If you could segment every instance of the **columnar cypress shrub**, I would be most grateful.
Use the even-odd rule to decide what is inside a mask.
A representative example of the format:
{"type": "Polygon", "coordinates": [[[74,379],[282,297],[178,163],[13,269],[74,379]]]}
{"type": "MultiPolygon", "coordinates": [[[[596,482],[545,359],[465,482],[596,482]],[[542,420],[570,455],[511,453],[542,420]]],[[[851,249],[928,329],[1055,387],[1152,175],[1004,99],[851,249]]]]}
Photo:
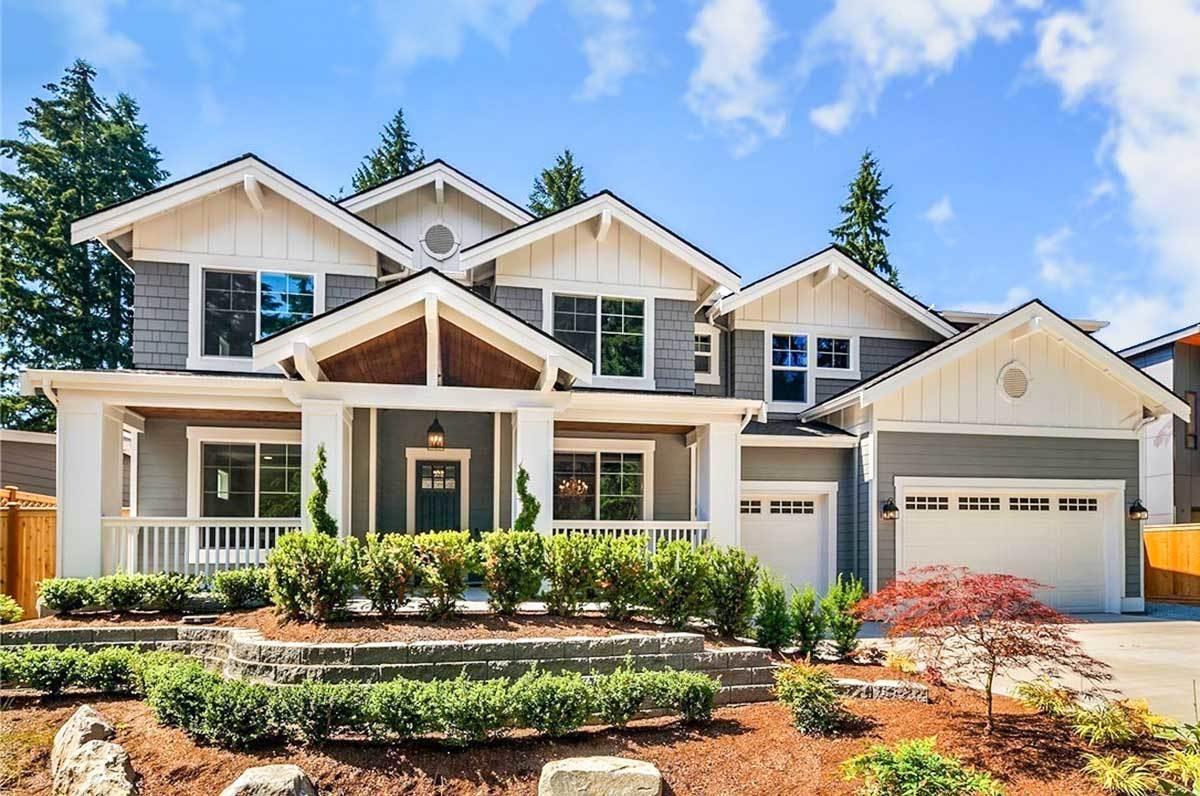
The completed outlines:
{"type": "Polygon", "coordinates": [[[497,530],[485,534],[480,543],[480,555],[484,584],[489,594],[489,606],[502,615],[513,615],[519,604],[536,598],[541,587],[544,559],[543,536],[533,531],[513,531],[497,530]]]}
{"type": "Polygon", "coordinates": [[[739,548],[729,547],[725,548],[707,547],[709,574],[707,584],[710,618],[721,636],[732,636],[744,633],[749,625],[753,613],[755,588],[759,577],[758,559],[739,548]]]}
{"type": "Polygon", "coordinates": [[[793,633],[784,586],[774,574],[765,573],[759,580],[756,597],[755,636],[759,644],[776,651],[790,644],[793,637],[793,633]]]}
{"type": "Polygon", "coordinates": [[[648,539],[641,535],[624,535],[620,536],[606,536],[597,540],[593,552],[593,566],[597,597],[605,606],[605,613],[608,618],[616,620],[628,619],[637,607],[645,604],[647,597],[649,573],[648,539]]]}
{"type": "Polygon", "coordinates": [[[710,571],[708,557],[686,540],[676,540],[660,546],[651,558],[648,602],[652,615],[674,629],[682,629],[691,618],[706,616],[708,607],[709,594],[706,584],[710,571]]]}
{"type": "Polygon", "coordinates": [[[544,573],[549,585],[544,596],[547,608],[553,615],[569,616],[578,613],[595,581],[593,570],[595,538],[585,534],[557,534],[546,539],[544,546],[544,573]]]}
{"type": "Polygon", "coordinates": [[[356,578],[356,539],[339,540],[317,531],[288,533],[279,537],[268,558],[267,567],[272,602],[292,617],[324,621],[336,612],[343,610],[352,593],[356,578]]]}
{"type": "Polygon", "coordinates": [[[370,600],[373,610],[389,616],[406,603],[414,581],[416,572],[416,556],[412,537],[403,533],[373,534],[367,535],[358,552],[358,578],[363,594],[370,600]]]}
{"type": "Polygon", "coordinates": [[[825,627],[825,620],[816,591],[811,585],[806,585],[803,589],[793,593],[790,609],[791,622],[795,640],[801,656],[808,657],[813,655],[823,635],[825,627]]]}
{"type": "Polygon", "coordinates": [[[821,602],[821,609],[826,626],[835,644],[839,655],[846,656],[857,647],[857,637],[863,623],[854,610],[864,596],[864,588],[861,580],[852,575],[845,577],[840,573],[835,583],[830,588],[821,602]]]}
{"type": "Polygon", "coordinates": [[[413,538],[420,580],[419,591],[423,598],[423,610],[429,617],[442,618],[454,614],[457,609],[457,602],[464,596],[468,583],[468,575],[471,568],[477,565],[478,556],[476,543],[472,542],[469,531],[441,531],[420,534],[413,538]]]}
{"type": "Polygon", "coordinates": [[[318,445],[315,459],[311,472],[314,487],[307,500],[307,509],[313,530],[331,537],[336,537],[338,533],[337,523],[327,510],[328,490],[328,483],[325,476],[327,461],[324,443],[318,445]]]}

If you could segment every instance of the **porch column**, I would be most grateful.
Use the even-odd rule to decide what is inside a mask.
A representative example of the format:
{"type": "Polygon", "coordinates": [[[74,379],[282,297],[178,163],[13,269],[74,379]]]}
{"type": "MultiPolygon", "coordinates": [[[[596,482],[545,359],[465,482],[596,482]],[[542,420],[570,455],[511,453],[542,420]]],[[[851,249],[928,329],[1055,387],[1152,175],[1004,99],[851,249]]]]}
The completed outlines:
{"type": "Polygon", "coordinates": [[[122,497],[122,408],[105,404],[98,398],[60,393],[57,415],[56,466],[57,498],[57,575],[61,577],[84,577],[103,575],[101,517],[120,517],[122,497]]]}
{"type": "Polygon", "coordinates": [[[549,535],[552,527],[553,499],[553,454],[554,430],[553,409],[548,407],[519,407],[513,412],[514,454],[513,519],[519,514],[520,506],[516,493],[515,479],[519,467],[524,467],[529,474],[528,491],[542,504],[534,528],[540,533],[549,535]]]}
{"type": "Polygon", "coordinates": [[[329,486],[326,509],[337,523],[339,535],[345,537],[352,533],[350,526],[350,480],[352,413],[340,400],[305,399],[301,401],[301,465],[302,469],[301,492],[301,509],[304,530],[311,530],[312,524],[307,512],[307,501],[314,487],[311,474],[319,446],[324,445],[326,460],[325,476],[329,486]]]}
{"type": "Polygon", "coordinates": [[[740,452],[738,440],[741,425],[737,423],[713,423],[708,425],[697,443],[697,518],[709,522],[709,540],[715,544],[727,546],[738,546],[740,536],[737,529],[740,489],[740,452]]]}

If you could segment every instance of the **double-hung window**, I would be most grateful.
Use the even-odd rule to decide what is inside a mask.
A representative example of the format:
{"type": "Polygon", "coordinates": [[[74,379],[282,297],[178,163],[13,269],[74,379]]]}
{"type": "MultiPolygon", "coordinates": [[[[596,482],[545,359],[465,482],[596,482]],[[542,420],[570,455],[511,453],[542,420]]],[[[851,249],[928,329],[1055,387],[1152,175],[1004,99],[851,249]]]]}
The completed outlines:
{"type": "Polygon", "coordinates": [[[297,274],[210,270],[203,271],[204,307],[203,311],[202,352],[203,356],[251,357],[253,343],[257,338],[274,333],[311,317],[314,313],[315,277],[310,274],[297,274]]]}
{"type": "Polygon", "coordinates": [[[588,356],[596,363],[597,373],[602,376],[639,377],[644,376],[645,346],[645,302],[640,299],[554,295],[552,335],[588,356]]]}
{"type": "Polygon", "coordinates": [[[816,366],[821,369],[844,370],[851,370],[851,342],[849,338],[827,337],[817,337],[816,366]]]}
{"type": "Polygon", "coordinates": [[[202,480],[201,511],[205,517],[267,517],[294,518],[300,516],[300,444],[203,442],[201,446],[202,480]]]}
{"type": "Polygon", "coordinates": [[[696,323],[694,330],[694,360],[695,382],[701,384],[720,384],[719,357],[720,333],[717,328],[706,324],[696,323]]]}
{"type": "Polygon", "coordinates": [[[770,400],[776,402],[808,403],[808,335],[784,334],[771,334],[771,393],[770,400]]]}

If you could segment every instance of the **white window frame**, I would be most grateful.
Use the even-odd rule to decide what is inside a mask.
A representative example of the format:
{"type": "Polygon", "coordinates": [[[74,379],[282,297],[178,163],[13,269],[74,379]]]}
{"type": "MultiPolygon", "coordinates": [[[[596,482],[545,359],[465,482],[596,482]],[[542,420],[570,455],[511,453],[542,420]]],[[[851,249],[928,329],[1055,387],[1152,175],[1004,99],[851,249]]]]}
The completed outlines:
{"type": "MultiPolygon", "coordinates": [[[[861,381],[860,358],[860,336],[818,327],[803,327],[787,325],[764,325],[762,329],[764,336],[764,396],[770,411],[797,412],[815,405],[816,380],[820,378],[861,381]],[[773,396],[772,372],[774,368],[772,360],[772,335],[806,336],[809,361],[807,371],[806,402],[786,401],[776,401],[773,396]],[[829,338],[848,339],[850,343],[850,369],[845,369],[816,366],[816,347],[818,338],[829,338]]],[[[799,370],[799,368],[781,368],[787,370],[799,370]]]]}
{"type": "Polygon", "coordinates": [[[543,330],[554,337],[554,297],[558,296],[594,299],[596,303],[596,360],[593,364],[594,374],[591,386],[651,390],[655,390],[654,365],[654,297],[619,290],[599,292],[575,289],[567,283],[560,287],[554,286],[543,289],[543,330]],[[601,356],[601,306],[604,299],[642,301],[644,309],[643,349],[642,376],[621,376],[600,374],[601,356]]]}
{"type": "Polygon", "coordinates": [[[230,272],[253,273],[256,280],[256,336],[261,323],[261,282],[263,273],[276,273],[310,275],[314,277],[313,318],[325,312],[326,296],[326,272],[314,270],[311,264],[281,264],[277,267],[222,265],[201,262],[191,264],[189,271],[188,353],[186,367],[193,370],[217,370],[243,372],[253,372],[252,357],[213,356],[203,354],[204,308],[204,284],[203,273],[208,270],[230,272]]]}
{"type": "Polygon", "coordinates": [[[471,449],[452,449],[432,450],[422,447],[409,447],[405,449],[406,469],[406,528],[408,533],[415,533],[416,495],[416,465],[418,461],[447,461],[459,463],[460,497],[460,522],[465,530],[470,528],[469,508],[470,504],[470,469],[471,449]]]}
{"type": "MultiPolygon", "coordinates": [[[[203,489],[202,448],[204,443],[253,444],[255,448],[254,518],[259,518],[260,476],[259,457],[261,444],[288,444],[301,445],[301,429],[275,429],[227,427],[189,426],[185,429],[188,445],[187,476],[187,512],[189,518],[201,518],[203,489]]],[[[281,526],[287,520],[293,519],[302,520],[302,516],[296,518],[279,518],[281,526]]]]}
{"type": "MultiPolygon", "coordinates": [[[[719,328],[713,325],[705,323],[694,323],[694,335],[706,335],[710,337],[711,347],[709,354],[711,365],[710,372],[706,373],[695,372],[695,383],[700,384],[717,385],[721,384],[720,349],[721,332],[719,328]]],[[[695,351],[693,355],[700,355],[695,351]]]]}
{"type": "MultiPolygon", "coordinates": [[[[595,454],[596,492],[594,499],[599,500],[600,458],[601,453],[641,453],[643,458],[642,489],[643,487],[641,521],[654,521],[654,454],[656,445],[655,440],[626,439],[569,438],[554,438],[553,453],[586,453],[595,454]]],[[[599,520],[597,508],[591,521],[610,522],[599,520]]],[[[553,505],[550,509],[553,518],[553,505]]],[[[551,494],[553,501],[553,484],[551,494]]]]}

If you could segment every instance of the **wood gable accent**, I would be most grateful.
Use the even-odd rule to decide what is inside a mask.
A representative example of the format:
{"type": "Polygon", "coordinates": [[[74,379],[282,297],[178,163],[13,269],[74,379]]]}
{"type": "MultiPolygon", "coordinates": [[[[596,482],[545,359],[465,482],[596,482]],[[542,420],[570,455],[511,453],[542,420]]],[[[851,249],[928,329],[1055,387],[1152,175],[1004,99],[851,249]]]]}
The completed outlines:
{"type": "Polygon", "coordinates": [[[511,356],[484,342],[452,323],[443,318],[439,320],[442,381],[444,386],[520,389],[533,389],[537,385],[539,373],[511,356]]]}
{"type": "Polygon", "coordinates": [[[328,380],[338,382],[408,384],[424,384],[426,373],[426,331],[423,317],[419,318],[320,361],[320,366],[328,380]]]}

